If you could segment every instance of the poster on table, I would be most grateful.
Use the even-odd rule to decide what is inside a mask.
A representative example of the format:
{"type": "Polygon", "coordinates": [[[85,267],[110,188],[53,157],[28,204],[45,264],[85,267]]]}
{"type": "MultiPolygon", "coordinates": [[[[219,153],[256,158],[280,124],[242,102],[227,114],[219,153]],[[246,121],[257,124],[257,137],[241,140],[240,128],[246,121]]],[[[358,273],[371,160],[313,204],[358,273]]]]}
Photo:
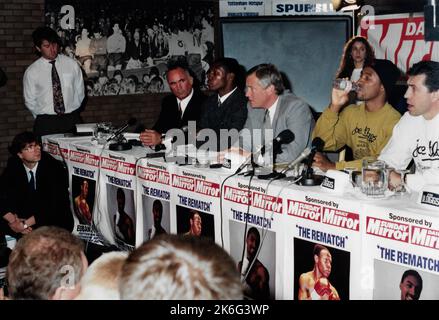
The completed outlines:
{"type": "Polygon", "coordinates": [[[170,212],[171,183],[170,174],[167,163],[162,160],[152,159],[142,159],[138,162],[137,171],[137,202],[136,245],[138,246],[142,243],[149,240],[158,235],[171,233],[170,212]]]}
{"type": "Polygon", "coordinates": [[[341,300],[358,299],[361,295],[358,281],[361,259],[361,232],[360,216],[361,206],[358,201],[352,200],[323,191],[317,187],[305,187],[290,186],[283,191],[286,221],[285,226],[286,239],[285,248],[285,288],[284,299],[313,300],[341,300]]]}
{"type": "Polygon", "coordinates": [[[68,163],[71,201],[71,208],[74,218],[74,226],[73,233],[85,241],[100,245],[102,245],[106,242],[103,237],[97,229],[95,221],[95,196],[97,189],[97,185],[99,174],[100,157],[101,149],[93,145],[89,142],[71,142],[68,147],[69,153],[68,157],[69,159],[68,163]]]}
{"type": "Polygon", "coordinates": [[[422,60],[428,60],[439,61],[439,47],[436,41],[425,41],[424,36],[425,30],[424,17],[422,13],[416,14],[407,14],[387,15],[375,16],[372,12],[363,19],[358,31],[358,34],[366,37],[374,49],[376,57],[382,59],[387,59],[393,62],[405,73],[413,64],[422,60]]]}
{"type": "Polygon", "coordinates": [[[438,288],[439,282],[439,219],[435,213],[430,213],[426,210],[411,210],[409,203],[404,209],[402,205],[385,207],[384,204],[376,205],[371,204],[365,206],[364,222],[362,276],[363,299],[384,300],[439,300],[439,294],[438,288]]]}
{"type": "Polygon", "coordinates": [[[196,168],[193,166],[182,166],[174,165],[174,171],[171,176],[172,181],[171,210],[171,226],[176,226],[176,230],[170,230],[174,233],[190,236],[199,236],[209,238],[220,244],[220,218],[218,214],[220,202],[220,177],[212,170],[200,168],[196,168]]]}
{"type": "MultiPolygon", "coordinates": [[[[96,219],[97,224],[100,231],[109,242],[117,246],[119,249],[128,251],[134,249],[136,237],[136,167],[136,161],[138,157],[135,155],[137,147],[131,150],[125,151],[117,151],[103,150],[101,157],[101,165],[98,198],[98,213],[96,219]]],[[[146,152],[142,151],[143,155],[146,152]]]]}
{"type": "Polygon", "coordinates": [[[271,184],[267,192],[267,186],[268,182],[255,179],[233,178],[226,181],[223,188],[223,196],[221,218],[224,243],[224,247],[236,262],[236,266],[241,275],[241,280],[245,280],[245,296],[256,299],[283,299],[282,292],[283,284],[283,258],[284,254],[283,239],[283,206],[282,197],[277,197],[280,190],[279,186],[271,184]]]}
{"type": "Polygon", "coordinates": [[[85,141],[90,141],[91,137],[89,136],[67,137],[63,134],[55,134],[51,135],[46,135],[42,137],[42,146],[44,151],[49,153],[53,157],[59,161],[67,162],[69,158],[69,144],[74,142],[85,141]]]}

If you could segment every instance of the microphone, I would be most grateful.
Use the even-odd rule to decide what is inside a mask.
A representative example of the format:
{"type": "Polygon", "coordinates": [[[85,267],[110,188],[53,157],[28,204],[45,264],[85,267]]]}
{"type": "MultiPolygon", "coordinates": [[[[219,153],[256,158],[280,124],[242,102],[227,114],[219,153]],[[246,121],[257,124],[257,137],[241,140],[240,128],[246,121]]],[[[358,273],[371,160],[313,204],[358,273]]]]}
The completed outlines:
{"type": "Polygon", "coordinates": [[[133,117],[129,119],[127,123],[115,131],[106,141],[108,142],[114,139],[126,130],[128,127],[133,125],[137,123],[137,119],[134,117],[133,117]]]}
{"type": "MultiPolygon", "coordinates": [[[[166,145],[172,144],[173,143],[177,140],[176,136],[172,136],[164,139],[161,144],[156,145],[155,150],[156,151],[166,150],[166,145]]],[[[188,126],[186,125],[180,129],[185,135],[188,131],[188,126]]]]}
{"type": "Polygon", "coordinates": [[[316,152],[322,152],[324,147],[325,143],[320,137],[315,137],[312,142],[311,152],[310,154],[307,162],[308,168],[312,168],[312,163],[316,152]]]}
{"type": "Polygon", "coordinates": [[[267,145],[264,145],[259,148],[256,152],[250,154],[241,166],[235,171],[235,175],[236,174],[240,172],[251,162],[252,156],[255,157],[265,153],[265,151],[271,149],[271,148],[278,149],[279,149],[280,145],[285,144],[291,143],[294,139],[295,137],[294,133],[290,130],[289,129],[285,129],[271,142],[267,145]]]}
{"type": "Polygon", "coordinates": [[[311,154],[312,150],[311,148],[307,147],[298,157],[287,165],[287,167],[282,170],[281,173],[284,173],[291,169],[302,161],[306,158],[311,154]]]}

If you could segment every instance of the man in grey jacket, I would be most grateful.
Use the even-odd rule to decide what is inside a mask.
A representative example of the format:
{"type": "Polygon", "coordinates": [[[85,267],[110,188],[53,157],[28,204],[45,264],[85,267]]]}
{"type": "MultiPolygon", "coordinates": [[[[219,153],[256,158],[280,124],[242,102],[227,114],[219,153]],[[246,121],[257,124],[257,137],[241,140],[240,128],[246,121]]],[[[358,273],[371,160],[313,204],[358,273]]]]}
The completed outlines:
{"type": "Polygon", "coordinates": [[[295,139],[290,143],[281,145],[281,153],[276,156],[276,163],[281,163],[290,162],[299,156],[304,149],[311,144],[311,134],[315,123],[310,108],[308,104],[293,94],[285,92],[282,77],[277,68],[271,64],[261,64],[252,68],[247,72],[246,85],[246,95],[248,99],[248,116],[243,130],[241,131],[240,136],[242,143],[243,154],[245,155],[260,149],[261,145],[266,145],[268,150],[268,144],[282,132],[287,129],[294,133],[295,139]]]}

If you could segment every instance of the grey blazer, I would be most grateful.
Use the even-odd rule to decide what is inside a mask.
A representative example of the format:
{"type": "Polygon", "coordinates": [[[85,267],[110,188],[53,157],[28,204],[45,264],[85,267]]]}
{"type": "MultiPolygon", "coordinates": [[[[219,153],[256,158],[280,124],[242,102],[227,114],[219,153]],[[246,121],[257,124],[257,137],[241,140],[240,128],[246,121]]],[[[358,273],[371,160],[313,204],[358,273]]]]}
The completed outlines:
{"type": "MultiPolygon", "coordinates": [[[[298,157],[306,147],[311,145],[311,136],[315,123],[309,105],[303,100],[291,93],[283,93],[279,98],[278,105],[274,116],[272,125],[273,129],[273,136],[270,141],[281,132],[286,129],[290,129],[294,133],[295,138],[291,143],[282,145],[282,153],[278,154],[276,159],[276,163],[290,162],[298,157]]],[[[265,113],[265,109],[261,108],[253,108],[247,103],[248,113],[246,122],[243,129],[240,133],[241,147],[245,150],[254,152],[260,148],[261,142],[261,130],[263,127],[265,113]]],[[[270,142],[266,139],[266,144],[270,142]]]]}

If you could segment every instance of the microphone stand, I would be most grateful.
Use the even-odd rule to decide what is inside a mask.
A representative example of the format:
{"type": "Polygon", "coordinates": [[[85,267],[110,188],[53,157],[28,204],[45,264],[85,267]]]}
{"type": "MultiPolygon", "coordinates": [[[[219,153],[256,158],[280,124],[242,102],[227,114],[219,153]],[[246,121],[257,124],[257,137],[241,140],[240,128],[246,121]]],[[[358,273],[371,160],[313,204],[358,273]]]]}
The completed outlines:
{"type": "Polygon", "coordinates": [[[282,179],[286,177],[287,176],[283,173],[277,172],[275,168],[276,158],[277,154],[281,153],[282,152],[280,144],[275,144],[277,145],[274,145],[272,150],[273,158],[273,163],[272,172],[268,174],[262,175],[258,175],[258,178],[264,180],[270,179],[271,180],[282,179]]]}

